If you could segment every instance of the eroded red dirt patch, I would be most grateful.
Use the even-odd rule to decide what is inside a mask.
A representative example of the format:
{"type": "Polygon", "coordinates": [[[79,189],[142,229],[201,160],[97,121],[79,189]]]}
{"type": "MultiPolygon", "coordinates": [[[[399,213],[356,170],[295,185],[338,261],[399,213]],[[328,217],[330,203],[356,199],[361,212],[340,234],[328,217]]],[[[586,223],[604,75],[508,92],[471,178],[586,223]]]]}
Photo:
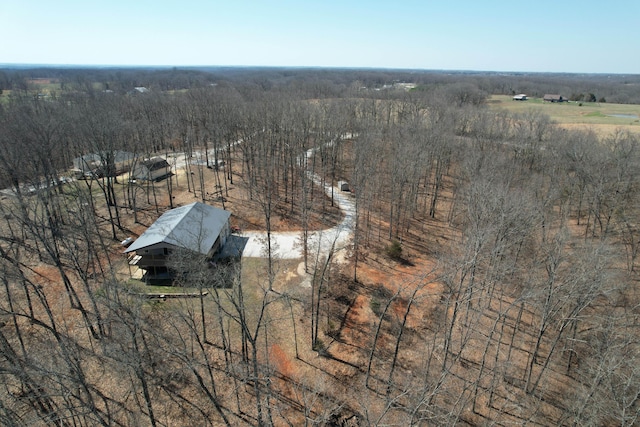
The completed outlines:
{"type": "Polygon", "coordinates": [[[270,360],[276,368],[279,373],[283,375],[288,377],[292,377],[295,372],[295,369],[290,358],[278,344],[272,344],[270,350],[270,360]]]}

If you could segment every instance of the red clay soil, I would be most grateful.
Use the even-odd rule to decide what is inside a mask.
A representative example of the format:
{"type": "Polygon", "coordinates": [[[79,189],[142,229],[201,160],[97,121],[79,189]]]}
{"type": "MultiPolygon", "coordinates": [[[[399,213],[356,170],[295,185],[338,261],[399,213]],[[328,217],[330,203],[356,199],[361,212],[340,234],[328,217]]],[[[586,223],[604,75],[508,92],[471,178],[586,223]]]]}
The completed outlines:
{"type": "Polygon", "coordinates": [[[277,344],[272,344],[270,348],[269,357],[271,362],[275,367],[278,372],[284,376],[288,377],[292,377],[295,372],[295,368],[292,363],[291,359],[289,357],[281,347],[277,344]]]}

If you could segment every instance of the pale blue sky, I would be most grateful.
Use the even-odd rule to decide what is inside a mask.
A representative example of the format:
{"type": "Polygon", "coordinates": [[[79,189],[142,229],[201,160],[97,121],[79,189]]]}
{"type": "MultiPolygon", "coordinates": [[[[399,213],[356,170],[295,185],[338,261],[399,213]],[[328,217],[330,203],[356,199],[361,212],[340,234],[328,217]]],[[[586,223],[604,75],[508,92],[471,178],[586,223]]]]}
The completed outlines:
{"type": "Polygon", "coordinates": [[[365,67],[513,71],[611,73],[640,73],[640,0],[527,0],[422,0],[351,0],[299,1],[251,0],[153,0],[0,0],[0,63],[111,65],[182,65],[365,67]]]}

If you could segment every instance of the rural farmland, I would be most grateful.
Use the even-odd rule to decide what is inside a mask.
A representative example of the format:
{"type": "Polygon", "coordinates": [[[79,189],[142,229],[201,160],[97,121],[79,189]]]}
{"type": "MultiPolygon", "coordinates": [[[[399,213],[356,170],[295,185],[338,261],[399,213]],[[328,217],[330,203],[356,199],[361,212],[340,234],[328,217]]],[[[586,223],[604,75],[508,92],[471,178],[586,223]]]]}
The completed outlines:
{"type": "Polygon", "coordinates": [[[634,104],[617,104],[602,102],[587,102],[573,101],[568,103],[554,104],[546,103],[539,98],[531,98],[523,102],[513,102],[510,96],[504,95],[493,95],[488,102],[491,109],[503,109],[515,113],[521,113],[534,112],[548,116],[551,120],[568,129],[583,129],[592,130],[600,135],[612,134],[617,128],[634,133],[640,133],[640,105],[634,104]]]}

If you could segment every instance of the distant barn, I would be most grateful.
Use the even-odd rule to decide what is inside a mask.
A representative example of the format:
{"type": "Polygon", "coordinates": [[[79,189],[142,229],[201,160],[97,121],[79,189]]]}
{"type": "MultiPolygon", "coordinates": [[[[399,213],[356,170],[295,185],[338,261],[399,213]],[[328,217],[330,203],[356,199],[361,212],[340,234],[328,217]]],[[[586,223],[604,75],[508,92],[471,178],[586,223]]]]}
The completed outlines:
{"type": "Polygon", "coordinates": [[[568,99],[567,99],[560,95],[554,94],[545,94],[543,98],[544,102],[550,102],[554,103],[559,102],[568,102],[568,99]]]}

